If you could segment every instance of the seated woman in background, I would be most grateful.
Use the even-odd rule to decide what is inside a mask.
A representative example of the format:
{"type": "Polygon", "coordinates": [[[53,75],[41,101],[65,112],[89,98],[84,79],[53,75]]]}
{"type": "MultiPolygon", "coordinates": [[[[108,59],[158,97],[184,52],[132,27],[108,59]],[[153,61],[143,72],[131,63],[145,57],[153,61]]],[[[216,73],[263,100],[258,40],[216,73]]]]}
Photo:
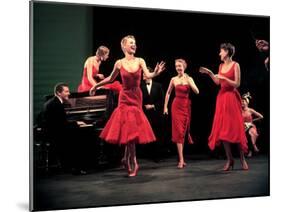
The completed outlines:
{"type": "MultiPolygon", "coordinates": [[[[106,61],[108,59],[110,50],[105,46],[99,46],[97,50],[95,56],[88,57],[84,64],[83,76],[82,77],[81,83],[78,87],[78,92],[85,92],[89,91],[92,87],[96,85],[98,81],[105,79],[104,75],[99,73],[99,68],[102,62],[102,61],[106,61]]],[[[103,87],[103,88],[108,89],[119,92],[122,88],[121,83],[120,85],[119,81],[114,82],[103,87]]]]}

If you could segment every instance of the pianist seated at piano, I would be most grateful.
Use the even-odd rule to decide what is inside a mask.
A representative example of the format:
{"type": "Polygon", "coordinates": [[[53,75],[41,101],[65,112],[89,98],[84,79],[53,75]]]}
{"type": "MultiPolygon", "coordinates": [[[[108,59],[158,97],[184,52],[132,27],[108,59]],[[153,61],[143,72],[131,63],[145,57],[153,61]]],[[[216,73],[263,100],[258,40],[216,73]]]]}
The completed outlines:
{"type": "MultiPolygon", "coordinates": [[[[107,60],[108,59],[110,50],[105,46],[100,46],[96,51],[96,52],[95,56],[91,56],[87,58],[84,64],[83,74],[81,82],[79,86],[78,87],[78,92],[87,92],[100,81],[104,79],[104,75],[99,73],[99,69],[102,62],[107,60]]],[[[114,82],[106,85],[101,88],[108,89],[118,92],[122,89],[122,86],[118,80],[114,82]]]]}
{"type": "Polygon", "coordinates": [[[55,155],[60,163],[62,169],[65,170],[73,168],[75,172],[79,172],[81,174],[87,173],[79,166],[83,166],[83,164],[79,164],[79,162],[75,161],[75,166],[73,162],[76,159],[71,159],[73,156],[70,150],[72,149],[73,145],[76,141],[74,140],[72,132],[79,127],[86,125],[83,121],[71,121],[67,120],[67,115],[65,109],[69,99],[70,93],[68,85],[65,83],[58,83],[54,88],[54,96],[48,99],[45,103],[43,109],[43,113],[44,125],[47,135],[50,139],[51,143],[50,143],[55,155]]]}

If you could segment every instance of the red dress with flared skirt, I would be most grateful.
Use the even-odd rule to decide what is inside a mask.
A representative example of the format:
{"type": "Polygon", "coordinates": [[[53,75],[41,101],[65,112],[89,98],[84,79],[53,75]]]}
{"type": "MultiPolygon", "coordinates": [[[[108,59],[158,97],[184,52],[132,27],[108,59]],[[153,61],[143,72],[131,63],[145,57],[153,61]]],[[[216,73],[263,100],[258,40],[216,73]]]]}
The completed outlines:
{"type": "Polygon", "coordinates": [[[135,142],[141,144],[152,142],[156,140],[155,136],[147,118],[144,113],[142,109],[142,92],[140,88],[140,82],[142,74],[141,66],[138,71],[131,73],[129,72],[121,66],[120,72],[122,80],[122,89],[119,94],[118,106],[113,112],[111,116],[100,135],[100,138],[104,140],[109,143],[118,144],[126,144],[130,142],[135,142]]]}
{"type": "MultiPolygon", "coordinates": [[[[246,135],[244,129],[244,124],[242,114],[241,97],[237,89],[230,85],[224,80],[220,80],[220,85],[221,87],[219,91],[217,96],[215,113],[213,121],[212,130],[210,135],[208,144],[211,150],[214,150],[216,146],[218,146],[221,142],[221,141],[240,144],[241,147],[244,152],[247,152],[248,148],[246,135]]],[[[219,69],[219,74],[224,76],[234,81],[235,75],[235,61],[234,63],[228,72],[224,73],[221,72],[221,65],[219,69]]]]}
{"type": "Polygon", "coordinates": [[[189,93],[190,89],[189,85],[176,85],[175,88],[175,97],[172,104],[171,116],[172,118],[172,141],[176,143],[184,143],[185,139],[186,131],[187,133],[188,139],[191,144],[192,140],[189,131],[190,127],[191,107],[191,102],[189,98],[189,93]]]}

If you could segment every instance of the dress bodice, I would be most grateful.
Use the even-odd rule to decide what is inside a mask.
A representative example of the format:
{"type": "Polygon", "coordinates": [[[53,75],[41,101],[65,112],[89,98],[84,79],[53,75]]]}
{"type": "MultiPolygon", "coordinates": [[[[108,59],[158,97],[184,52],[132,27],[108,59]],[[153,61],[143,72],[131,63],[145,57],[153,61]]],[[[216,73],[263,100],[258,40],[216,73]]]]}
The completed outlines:
{"type": "Polygon", "coordinates": [[[179,84],[175,86],[175,96],[177,97],[184,98],[188,98],[189,93],[190,89],[189,85],[187,84],[183,85],[179,84]]]}

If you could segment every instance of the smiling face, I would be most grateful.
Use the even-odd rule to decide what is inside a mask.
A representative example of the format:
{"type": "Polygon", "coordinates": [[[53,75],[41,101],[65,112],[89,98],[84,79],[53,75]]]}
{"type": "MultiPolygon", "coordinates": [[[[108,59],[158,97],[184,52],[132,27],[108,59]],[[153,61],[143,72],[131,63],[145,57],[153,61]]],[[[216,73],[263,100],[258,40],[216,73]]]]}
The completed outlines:
{"type": "Polygon", "coordinates": [[[249,106],[248,105],[248,104],[246,100],[244,99],[243,98],[241,104],[242,102],[242,107],[243,109],[249,106]]]}
{"type": "Polygon", "coordinates": [[[123,38],[121,42],[121,47],[125,54],[126,53],[131,54],[135,54],[137,48],[136,43],[136,41],[134,37],[132,36],[127,36],[123,38]]]}
{"type": "Polygon", "coordinates": [[[235,49],[234,45],[233,45],[230,43],[222,43],[220,46],[220,52],[219,54],[221,61],[225,61],[229,58],[232,59],[232,57],[233,57],[235,53],[235,49]]]}
{"type": "Polygon", "coordinates": [[[178,74],[183,75],[187,66],[186,62],[184,61],[186,60],[180,59],[176,59],[175,62],[175,68],[178,74]]]}
{"type": "Polygon", "coordinates": [[[229,58],[228,54],[228,51],[224,49],[221,48],[220,51],[219,55],[221,60],[222,61],[224,61],[228,56],[229,58]]]}
{"type": "Polygon", "coordinates": [[[62,91],[61,92],[57,92],[57,95],[64,101],[68,100],[69,98],[70,92],[68,87],[67,86],[63,86],[62,89],[62,91]]]}
{"type": "Polygon", "coordinates": [[[127,53],[131,54],[135,54],[137,46],[136,45],[136,41],[134,39],[130,38],[128,39],[127,40],[125,44],[125,49],[127,53]]]}

